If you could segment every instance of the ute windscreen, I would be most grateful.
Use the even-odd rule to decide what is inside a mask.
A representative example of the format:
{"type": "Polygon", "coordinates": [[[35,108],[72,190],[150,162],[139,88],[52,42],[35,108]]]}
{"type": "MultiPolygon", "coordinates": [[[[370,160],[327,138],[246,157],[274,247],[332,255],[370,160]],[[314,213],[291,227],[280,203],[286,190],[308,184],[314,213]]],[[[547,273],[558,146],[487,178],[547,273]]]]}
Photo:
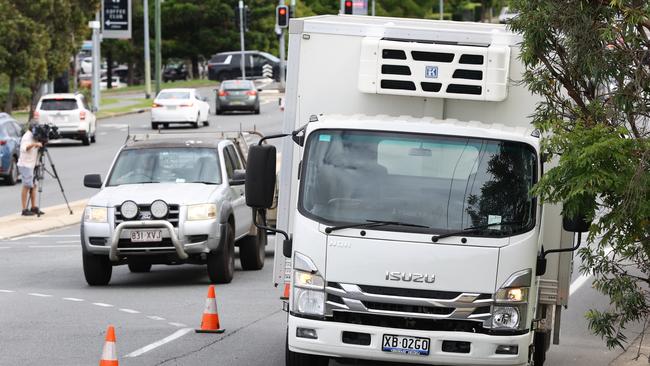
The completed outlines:
{"type": "Polygon", "coordinates": [[[303,178],[299,205],[302,213],[328,225],[364,222],[368,220],[380,220],[426,226],[426,228],[383,228],[390,229],[443,233],[483,225],[493,225],[478,235],[501,236],[526,231],[534,226],[535,202],[529,192],[536,181],[536,154],[532,147],[524,143],[473,138],[387,132],[324,130],[310,134],[303,166],[303,178]]]}

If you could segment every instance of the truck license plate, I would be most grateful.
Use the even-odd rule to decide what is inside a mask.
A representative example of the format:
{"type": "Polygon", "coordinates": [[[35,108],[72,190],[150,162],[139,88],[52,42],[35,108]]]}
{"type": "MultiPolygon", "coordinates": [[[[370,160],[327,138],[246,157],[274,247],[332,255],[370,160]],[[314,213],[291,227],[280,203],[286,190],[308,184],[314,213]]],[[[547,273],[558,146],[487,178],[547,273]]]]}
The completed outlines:
{"type": "Polygon", "coordinates": [[[130,238],[132,242],[158,242],[162,241],[162,230],[132,230],[130,233],[130,238]]]}
{"type": "Polygon", "coordinates": [[[425,356],[429,355],[430,349],[430,339],[428,338],[415,337],[384,334],[382,344],[382,350],[386,352],[401,353],[411,355],[418,355],[425,356]]]}

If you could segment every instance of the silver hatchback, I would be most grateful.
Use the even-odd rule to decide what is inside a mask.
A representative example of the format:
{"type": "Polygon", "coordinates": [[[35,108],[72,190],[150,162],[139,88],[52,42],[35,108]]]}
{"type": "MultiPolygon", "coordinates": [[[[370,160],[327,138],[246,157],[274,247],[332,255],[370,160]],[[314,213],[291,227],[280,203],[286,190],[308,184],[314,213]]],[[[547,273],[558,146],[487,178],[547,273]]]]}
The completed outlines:
{"type": "Polygon", "coordinates": [[[216,105],[216,114],[222,114],[226,111],[244,110],[251,111],[256,114],[260,113],[259,91],[256,87],[253,81],[247,80],[227,80],[222,82],[220,86],[217,90],[216,105]]]}

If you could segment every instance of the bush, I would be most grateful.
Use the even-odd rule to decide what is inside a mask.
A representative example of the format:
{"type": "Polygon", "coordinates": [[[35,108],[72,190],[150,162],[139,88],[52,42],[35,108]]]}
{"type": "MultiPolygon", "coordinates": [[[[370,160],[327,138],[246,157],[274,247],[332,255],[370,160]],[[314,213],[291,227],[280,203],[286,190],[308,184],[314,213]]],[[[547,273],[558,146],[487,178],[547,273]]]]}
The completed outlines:
{"type": "MultiPolygon", "coordinates": [[[[15,92],[13,104],[12,109],[28,109],[31,99],[31,93],[29,88],[21,87],[16,87],[15,92]]],[[[0,109],[4,108],[7,99],[8,93],[8,88],[2,88],[0,91],[0,109]]]]}

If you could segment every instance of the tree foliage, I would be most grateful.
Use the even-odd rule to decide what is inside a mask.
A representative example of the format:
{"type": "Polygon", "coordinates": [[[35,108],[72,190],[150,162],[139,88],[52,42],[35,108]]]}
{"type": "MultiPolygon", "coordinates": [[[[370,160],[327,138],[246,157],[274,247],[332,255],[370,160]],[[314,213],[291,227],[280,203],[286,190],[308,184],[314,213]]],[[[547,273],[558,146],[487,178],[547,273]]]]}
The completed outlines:
{"type": "Polygon", "coordinates": [[[511,25],[513,29],[523,34],[521,59],[526,66],[524,81],[532,92],[542,97],[533,117],[534,123],[540,130],[550,133],[544,141],[546,152],[559,156],[559,165],[546,173],[536,188],[536,193],[546,201],[564,203],[564,215],[586,214],[588,219],[593,219],[588,238],[590,246],[579,251],[583,261],[581,272],[594,275],[594,287],[610,298],[609,309],[593,309],[586,314],[591,331],[604,338],[609,347],[622,346],[626,340],[623,331],[628,324],[646,319],[650,314],[650,150],[650,2],[639,0],[512,0],[513,6],[521,12],[511,25]]]}

